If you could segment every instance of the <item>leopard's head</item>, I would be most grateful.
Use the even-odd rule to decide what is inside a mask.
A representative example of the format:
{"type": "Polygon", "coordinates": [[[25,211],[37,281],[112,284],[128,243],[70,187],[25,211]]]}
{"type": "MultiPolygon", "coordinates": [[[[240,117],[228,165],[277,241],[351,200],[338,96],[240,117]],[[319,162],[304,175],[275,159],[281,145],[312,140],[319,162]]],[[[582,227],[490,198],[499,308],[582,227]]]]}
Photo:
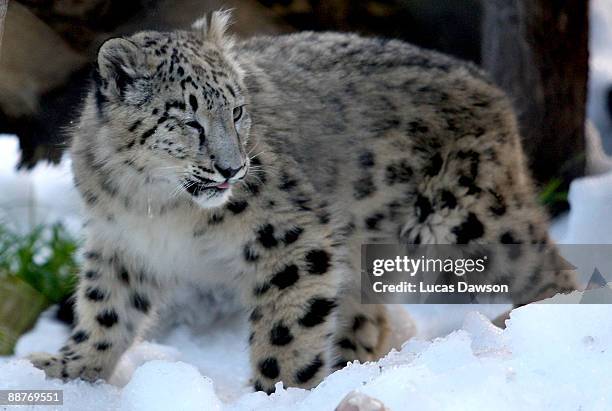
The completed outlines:
{"type": "Polygon", "coordinates": [[[194,23],[193,31],[165,32],[142,32],[129,37],[109,39],[99,48],[95,78],[95,98],[98,115],[106,121],[108,139],[118,156],[122,156],[141,171],[148,184],[166,184],[168,195],[189,197],[204,209],[224,204],[230,196],[233,186],[245,177],[250,165],[246,149],[251,121],[246,105],[248,98],[243,79],[244,74],[232,56],[233,41],[225,33],[230,17],[229,12],[214,12],[209,21],[204,18],[194,23]]]}

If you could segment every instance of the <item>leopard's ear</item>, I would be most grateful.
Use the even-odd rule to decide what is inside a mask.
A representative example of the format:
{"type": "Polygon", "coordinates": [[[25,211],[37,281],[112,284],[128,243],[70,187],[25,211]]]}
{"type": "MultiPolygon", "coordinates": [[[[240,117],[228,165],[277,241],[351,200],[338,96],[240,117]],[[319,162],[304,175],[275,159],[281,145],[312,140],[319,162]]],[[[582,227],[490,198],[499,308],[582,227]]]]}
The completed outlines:
{"type": "Polygon", "coordinates": [[[210,22],[207,21],[207,16],[204,16],[193,23],[192,27],[199,35],[203,41],[211,42],[221,48],[231,48],[234,42],[233,37],[228,35],[227,36],[227,31],[232,22],[232,10],[229,9],[212,12],[210,18],[210,22]]]}
{"type": "Polygon", "coordinates": [[[111,38],[103,43],[98,52],[97,61],[98,74],[104,86],[105,92],[108,96],[122,97],[129,86],[132,85],[137,78],[142,76],[142,72],[145,68],[145,55],[134,42],[124,38],[111,38]]]}

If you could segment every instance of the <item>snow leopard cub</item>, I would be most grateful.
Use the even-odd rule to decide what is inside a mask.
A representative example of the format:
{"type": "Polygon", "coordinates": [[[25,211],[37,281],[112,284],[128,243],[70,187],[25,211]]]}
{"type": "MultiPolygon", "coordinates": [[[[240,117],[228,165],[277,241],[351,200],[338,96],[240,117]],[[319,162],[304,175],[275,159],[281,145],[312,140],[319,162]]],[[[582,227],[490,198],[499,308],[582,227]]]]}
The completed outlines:
{"type": "MultiPolygon", "coordinates": [[[[333,33],[305,33],[235,42],[225,34],[229,13],[219,12],[194,24],[194,31],[146,32],[106,41],[100,48],[93,83],[73,135],[71,150],[75,181],[87,206],[86,247],[76,304],[77,324],[68,342],[58,355],[35,354],[30,359],[50,377],[92,380],[109,378],[120,356],[149,325],[171,289],[179,282],[193,281],[213,287],[222,284],[236,289],[250,315],[250,352],[254,389],[271,392],[280,380],[287,386],[313,387],[332,370],[351,360],[370,361],[387,352],[389,329],[385,306],[359,304],[360,244],[370,241],[397,243],[537,243],[549,248],[546,222],[527,174],[514,116],[506,99],[476,67],[397,41],[333,33]]],[[[510,278],[512,293],[529,300],[574,287],[572,276],[539,272],[517,258],[517,272],[532,272],[510,278]]]]}

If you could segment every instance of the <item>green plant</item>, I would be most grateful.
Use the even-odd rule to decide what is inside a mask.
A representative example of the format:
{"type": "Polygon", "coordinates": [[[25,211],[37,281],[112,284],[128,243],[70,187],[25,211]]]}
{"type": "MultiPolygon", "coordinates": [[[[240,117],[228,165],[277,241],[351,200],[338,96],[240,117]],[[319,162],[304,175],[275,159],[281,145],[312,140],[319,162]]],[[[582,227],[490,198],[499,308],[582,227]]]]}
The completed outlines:
{"type": "Polygon", "coordinates": [[[540,193],[538,197],[540,203],[545,206],[550,207],[557,205],[559,203],[566,203],[568,199],[568,191],[563,188],[563,181],[558,178],[554,178],[545,185],[540,193]]]}
{"type": "Polygon", "coordinates": [[[74,256],[78,246],[60,223],[50,226],[39,226],[26,235],[17,234],[0,224],[0,355],[10,355],[18,338],[34,325],[40,313],[52,304],[59,302],[73,293],[76,283],[77,264],[74,256]]]}
{"type": "Polygon", "coordinates": [[[69,234],[60,223],[49,226],[38,226],[27,234],[21,235],[9,230],[6,226],[0,225],[0,278],[7,276],[23,281],[46,298],[50,304],[59,302],[72,293],[76,284],[78,267],[75,257],[75,253],[78,248],[78,244],[69,234]]]}

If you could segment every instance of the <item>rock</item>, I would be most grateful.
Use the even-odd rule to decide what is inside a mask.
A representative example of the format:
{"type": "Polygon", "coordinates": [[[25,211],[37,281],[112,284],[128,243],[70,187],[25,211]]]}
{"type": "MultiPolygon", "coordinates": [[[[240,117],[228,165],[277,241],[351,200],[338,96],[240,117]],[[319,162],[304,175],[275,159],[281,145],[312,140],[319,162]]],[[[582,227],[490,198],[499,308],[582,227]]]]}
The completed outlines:
{"type": "Polygon", "coordinates": [[[382,402],[374,398],[362,393],[356,391],[352,391],[344,398],[336,408],[335,411],[390,411],[382,402]]]}

